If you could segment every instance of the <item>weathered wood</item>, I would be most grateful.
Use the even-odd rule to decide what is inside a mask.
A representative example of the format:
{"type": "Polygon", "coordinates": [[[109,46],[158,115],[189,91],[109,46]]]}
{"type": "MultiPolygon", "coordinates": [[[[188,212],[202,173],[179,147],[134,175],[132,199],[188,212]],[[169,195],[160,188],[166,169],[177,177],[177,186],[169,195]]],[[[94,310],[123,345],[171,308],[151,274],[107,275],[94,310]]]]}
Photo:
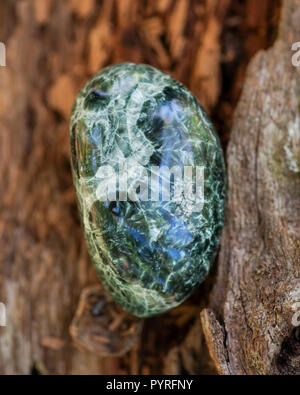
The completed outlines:
{"type": "Polygon", "coordinates": [[[75,345],[84,352],[88,351],[99,356],[122,356],[132,348],[141,334],[144,321],[128,313],[113,301],[111,296],[106,293],[100,284],[95,286],[85,288],[82,292],[79,303],[78,308],[70,326],[70,333],[75,345]]]}
{"type": "Polygon", "coordinates": [[[7,328],[0,328],[0,373],[28,374],[32,371],[44,373],[91,373],[162,373],[165,357],[175,345],[183,362],[178,365],[178,372],[188,371],[198,373],[208,370],[201,332],[197,343],[197,329],[188,330],[194,321],[199,329],[199,311],[205,304],[208,281],[193,298],[178,309],[166,315],[146,321],[141,341],[123,358],[100,358],[92,354],[79,351],[73,345],[68,330],[75,313],[82,288],[98,282],[89,260],[78,217],[69,164],[69,144],[68,121],[71,106],[76,93],[88,78],[104,66],[119,61],[134,61],[148,63],[169,73],[188,86],[214,116],[214,120],[224,142],[228,140],[231,115],[242,85],[245,69],[249,59],[257,50],[269,45],[272,29],[277,25],[273,17],[280,0],[262,0],[255,5],[253,0],[246,0],[244,8],[239,1],[195,0],[42,0],[28,0],[16,1],[2,0],[0,4],[0,38],[7,46],[7,66],[0,69],[0,301],[7,305],[7,328]],[[222,86],[222,73],[226,77],[222,86]]]}
{"type": "Polygon", "coordinates": [[[294,325],[295,306],[300,299],[300,95],[300,70],[292,65],[291,45],[300,35],[299,17],[300,13],[300,0],[286,0],[283,7],[281,33],[273,48],[265,52],[260,52],[251,63],[248,70],[242,96],[236,111],[227,155],[228,167],[228,203],[226,223],[219,260],[217,280],[211,297],[210,310],[202,311],[202,322],[210,353],[221,374],[300,374],[300,343],[299,330],[294,325]]]}

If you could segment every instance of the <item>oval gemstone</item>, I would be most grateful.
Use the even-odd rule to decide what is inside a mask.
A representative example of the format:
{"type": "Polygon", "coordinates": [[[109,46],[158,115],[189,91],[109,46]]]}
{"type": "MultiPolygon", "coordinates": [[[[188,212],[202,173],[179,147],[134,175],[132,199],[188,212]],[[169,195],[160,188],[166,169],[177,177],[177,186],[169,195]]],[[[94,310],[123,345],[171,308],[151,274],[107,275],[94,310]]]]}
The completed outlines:
{"type": "Polygon", "coordinates": [[[137,316],[144,317],[162,313],[182,303],[206,277],[217,253],[223,222],[225,191],[225,170],[223,154],[218,138],[208,117],[193,95],[181,84],[167,75],[150,66],[130,63],[124,63],[105,68],[92,78],[78,94],[72,112],[70,130],[71,136],[72,170],[83,228],[90,255],[106,289],[123,308],[137,316]]]}

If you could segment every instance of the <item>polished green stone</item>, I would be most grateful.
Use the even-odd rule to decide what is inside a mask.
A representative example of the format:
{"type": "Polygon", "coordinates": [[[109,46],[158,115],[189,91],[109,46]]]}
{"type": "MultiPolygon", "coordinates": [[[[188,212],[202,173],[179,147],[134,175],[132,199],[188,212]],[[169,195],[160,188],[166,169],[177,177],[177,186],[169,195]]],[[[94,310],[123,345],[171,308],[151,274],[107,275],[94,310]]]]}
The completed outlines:
{"type": "MultiPolygon", "coordinates": [[[[223,155],[218,138],[208,117],[193,95],[183,86],[169,76],[150,66],[124,63],[105,68],[91,79],[79,93],[74,104],[70,125],[73,179],[76,189],[83,228],[90,255],[106,289],[122,307],[138,316],[145,317],[162,313],[182,303],[206,277],[217,253],[222,228],[225,196],[225,169],[223,155]],[[121,199],[121,181],[116,182],[116,197],[111,195],[105,200],[99,192],[100,181],[109,186],[114,179],[106,174],[103,166],[109,166],[119,175],[124,162],[130,165],[136,164],[149,171],[150,176],[164,167],[178,166],[184,175],[184,166],[204,168],[204,195],[203,207],[197,211],[193,205],[193,199],[184,195],[182,202],[165,199],[161,192],[158,199],[147,200],[141,181],[142,173],[135,171],[127,173],[127,185],[135,191],[136,201],[121,199]]],[[[175,176],[170,175],[172,197],[175,190],[175,176]]],[[[152,193],[152,184],[147,184],[152,193]]]]}

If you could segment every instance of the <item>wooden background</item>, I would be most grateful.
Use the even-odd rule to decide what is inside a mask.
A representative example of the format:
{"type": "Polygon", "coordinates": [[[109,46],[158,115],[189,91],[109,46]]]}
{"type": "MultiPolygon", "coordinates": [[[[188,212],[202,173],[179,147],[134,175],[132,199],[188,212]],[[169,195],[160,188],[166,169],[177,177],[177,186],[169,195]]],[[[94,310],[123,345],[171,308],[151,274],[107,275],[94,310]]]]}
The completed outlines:
{"type": "MultiPolygon", "coordinates": [[[[69,327],[77,307],[80,293],[84,287],[98,282],[88,256],[79,222],[70,170],[68,120],[75,95],[90,76],[106,65],[122,61],[148,63],[170,74],[190,88],[212,117],[225,150],[230,140],[234,111],[243,88],[250,59],[260,50],[271,47],[278,36],[281,5],[279,0],[53,0],[5,0],[0,3],[0,40],[7,46],[7,67],[0,70],[0,301],[6,303],[8,326],[0,329],[0,373],[68,373],[112,374],[123,373],[262,373],[278,373],[278,366],[268,362],[268,350],[262,351],[265,340],[263,332],[257,332],[259,348],[250,344],[244,361],[224,356],[224,350],[216,349],[212,344],[220,342],[222,329],[210,310],[204,310],[201,325],[199,313],[208,303],[208,294],[216,280],[216,265],[210,277],[185,304],[163,316],[146,320],[141,338],[129,353],[120,358],[110,357],[103,358],[78,350],[70,338],[69,327]],[[247,355],[248,351],[260,355],[256,363],[247,355]],[[242,367],[240,371],[232,369],[238,362],[242,367]],[[214,338],[213,331],[219,332],[215,343],[214,338]],[[226,365],[224,358],[233,362],[226,365]],[[209,347],[205,344],[204,333],[209,347]]],[[[286,16],[282,21],[283,41],[291,40],[291,32],[300,33],[290,19],[299,5],[299,0],[287,0],[286,16]]],[[[247,114],[246,107],[236,119],[234,141],[247,147],[250,124],[244,127],[247,114]],[[244,139],[238,139],[239,128],[244,139]]],[[[222,322],[223,299],[218,294],[210,304],[222,322]]],[[[282,330],[274,346],[279,353],[290,327],[282,330]]],[[[247,89],[269,89],[256,81],[254,70],[247,89]]],[[[293,361],[281,371],[294,374],[300,352],[293,361]]],[[[294,254],[289,275],[297,276],[298,256],[294,254]]],[[[245,339],[239,339],[239,351],[232,347],[235,353],[243,354],[245,339]]],[[[226,260],[226,249],[223,244],[221,267],[226,260]]],[[[225,287],[219,273],[218,284],[225,293],[225,287]]],[[[247,184],[247,165],[244,161],[244,180],[247,184]]],[[[252,337],[254,322],[247,324],[252,337]]],[[[230,170],[236,168],[232,159],[230,170]]],[[[282,52],[276,54],[280,62],[282,52]]],[[[239,232],[238,226],[230,232],[239,232]]],[[[247,317],[249,307],[245,301],[247,317]]],[[[237,247],[231,244],[233,252],[237,247]]]]}

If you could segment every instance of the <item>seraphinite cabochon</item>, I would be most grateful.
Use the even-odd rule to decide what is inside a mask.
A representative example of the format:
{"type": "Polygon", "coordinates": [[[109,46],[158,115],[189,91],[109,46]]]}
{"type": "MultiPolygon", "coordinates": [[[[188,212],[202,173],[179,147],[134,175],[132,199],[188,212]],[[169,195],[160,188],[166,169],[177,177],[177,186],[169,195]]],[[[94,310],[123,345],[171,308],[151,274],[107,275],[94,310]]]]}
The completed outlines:
{"type": "Polygon", "coordinates": [[[84,232],[90,254],[105,287],[118,303],[128,311],[138,316],[145,317],[165,312],[184,301],[205,278],[216,255],[223,223],[225,192],[225,168],[222,150],[213,127],[206,114],[193,95],[182,85],[167,75],[150,66],[130,63],[122,63],[104,69],[90,80],[76,97],[71,118],[71,135],[72,169],[84,232]],[[169,184],[169,194],[166,188],[169,184]]]}

